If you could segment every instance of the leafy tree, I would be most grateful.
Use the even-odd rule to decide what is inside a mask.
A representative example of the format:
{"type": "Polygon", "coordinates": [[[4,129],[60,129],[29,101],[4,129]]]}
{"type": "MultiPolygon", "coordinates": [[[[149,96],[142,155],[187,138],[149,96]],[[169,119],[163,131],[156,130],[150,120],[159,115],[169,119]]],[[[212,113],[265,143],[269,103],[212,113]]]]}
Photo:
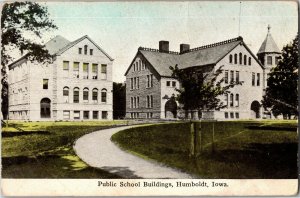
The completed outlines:
{"type": "Polygon", "coordinates": [[[14,2],[12,3],[7,3],[3,4],[2,10],[1,23],[1,42],[2,46],[1,51],[1,72],[2,80],[1,78],[2,89],[1,93],[2,105],[2,113],[4,118],[8,117],[7,116],[8,110],[8,94],[7,71],[7,64],[15,59],[12,57],[11,52],[16,50],[22,53],[20,54],[26,53],[26,58],[31,61],[46,62],[51,62],[51,57],[47,50],[42,47],[45,47],[36,41],[41,38],[44,33],[50,30],[58,28],[54,25],[52,20],[49,20],[49,16],[47,8],[37,3],[33,2],[14,2]]]}
{"type": "Polygon", "coordinates": [[[124,118],[126,114],[126,86],[122,83],[118,83],[114,82],[113,85],[113,118],[116,119],[124,118]]]}
{"type": "Polygon", "coordinates": [[[298,111],[297,109],[298,101],[298,93],[297,89],[298,81],[298,75],[296,71],[298,67],[299,63],[298,56],[298,34],[293,42],[283,47],[282,54],[282,58],[279,62],[277,66],[272,69],[267,80],[268,84],[265,94],[263,98],[262,103],[265,108],[270,108],[272,112],[275,116],[282,114],[285,117],[291,118],[291,115],[297,115],[298,111]]]}
{"type": "Polygon", "coordinates": [[[215,72],[209,73],[205,73],[201,70],[189,69],[180,70],[177,65],[174,67],[169,67],[172,71],[172,76],[179,81],[181,85],[181,89],[177,89],[178,93],[177,98],[178,102],[183,105],[183,108],[186,112],[196,110],[201,113],[204,111],[213,110],[211,109],[219,110],[227,106],[221,101],[220,96],[230,93],[229,89],[241,84],[241,82],[231,82],[228,84],[223,85],[224,79],[218,80],[219,75],[222,73],[222,67],[218,68],[215,72]]]}

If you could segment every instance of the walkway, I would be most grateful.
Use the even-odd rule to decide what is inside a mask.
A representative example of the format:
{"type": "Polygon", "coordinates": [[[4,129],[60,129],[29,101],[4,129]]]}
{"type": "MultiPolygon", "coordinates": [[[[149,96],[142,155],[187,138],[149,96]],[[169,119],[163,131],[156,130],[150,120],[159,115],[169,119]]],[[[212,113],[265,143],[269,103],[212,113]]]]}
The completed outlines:
{"type": "Polygon", "coordinates": [[[113,134],[125,129],[131,128],[134,126],[124,126],[126,127],[121,127],[102,130],[98,131],[85,135],[80,138],[75,142],[74,149],[77,155],[84,161],[88,164],[93,167],[97,167],[125,178],[179,178],[177,179],[186,178],[192,178],[192,176],[169,167],[164,166],[153,161],[147,161],[124,151],[114,144],[110,139],[113,134]]]}

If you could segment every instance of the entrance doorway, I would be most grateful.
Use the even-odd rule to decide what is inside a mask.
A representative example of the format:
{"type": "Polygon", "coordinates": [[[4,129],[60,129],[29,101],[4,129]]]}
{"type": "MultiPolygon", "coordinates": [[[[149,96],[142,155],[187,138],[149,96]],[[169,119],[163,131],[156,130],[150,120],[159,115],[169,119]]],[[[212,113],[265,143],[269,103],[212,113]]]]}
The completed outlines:
{"type": "Polygon", "coordinates": [[[50,111],[51,107],[51,100],[48,98],[43,98],[40,103],[40,114],[41,118],[50,118],[51,116],[51,112],[50,114],[51,110],[50,111]]]}
{"type": "Polygon", "coordinates": [[[166,102],[165,107],[165,118],[176,118],[177,116],[177,104],[175,100],[175,97],[172,97],[166,102]]]}
{"type": "Polygon", "coordinates": [[[258,101],[253,101],[251,104],[252,117],[255,118],[259,118],[261,117],[260,112],[261,105],[260,104],[258,101]]]}

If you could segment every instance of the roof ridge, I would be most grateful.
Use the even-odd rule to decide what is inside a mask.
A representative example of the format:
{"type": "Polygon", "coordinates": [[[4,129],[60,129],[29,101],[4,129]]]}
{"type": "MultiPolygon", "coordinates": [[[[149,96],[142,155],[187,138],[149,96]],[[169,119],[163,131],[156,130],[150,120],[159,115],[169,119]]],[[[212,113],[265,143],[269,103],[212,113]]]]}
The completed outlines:
{"type": "Polygon", "coordinates": [[[143,47],[139,46],[141,47],[138,48],[139,52],[140,50],[147,51],[155,52],[166,53],[178,55],[181,53],[174,51],[161,51],[158,49],[143,47]]]}

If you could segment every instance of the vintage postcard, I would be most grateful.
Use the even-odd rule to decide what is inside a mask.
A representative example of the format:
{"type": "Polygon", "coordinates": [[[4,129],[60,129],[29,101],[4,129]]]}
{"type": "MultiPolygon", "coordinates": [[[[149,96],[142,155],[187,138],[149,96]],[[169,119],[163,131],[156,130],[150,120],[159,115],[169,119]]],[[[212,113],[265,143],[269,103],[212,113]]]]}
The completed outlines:
{"type": "Polygon", "coordinates": [[[6,1],[1,3],[1,165],[1,190],[3,196],[296,196],[298,192],[298,81],[298,1],[81,1],[72,2],[32,1],[6,1]]]}

